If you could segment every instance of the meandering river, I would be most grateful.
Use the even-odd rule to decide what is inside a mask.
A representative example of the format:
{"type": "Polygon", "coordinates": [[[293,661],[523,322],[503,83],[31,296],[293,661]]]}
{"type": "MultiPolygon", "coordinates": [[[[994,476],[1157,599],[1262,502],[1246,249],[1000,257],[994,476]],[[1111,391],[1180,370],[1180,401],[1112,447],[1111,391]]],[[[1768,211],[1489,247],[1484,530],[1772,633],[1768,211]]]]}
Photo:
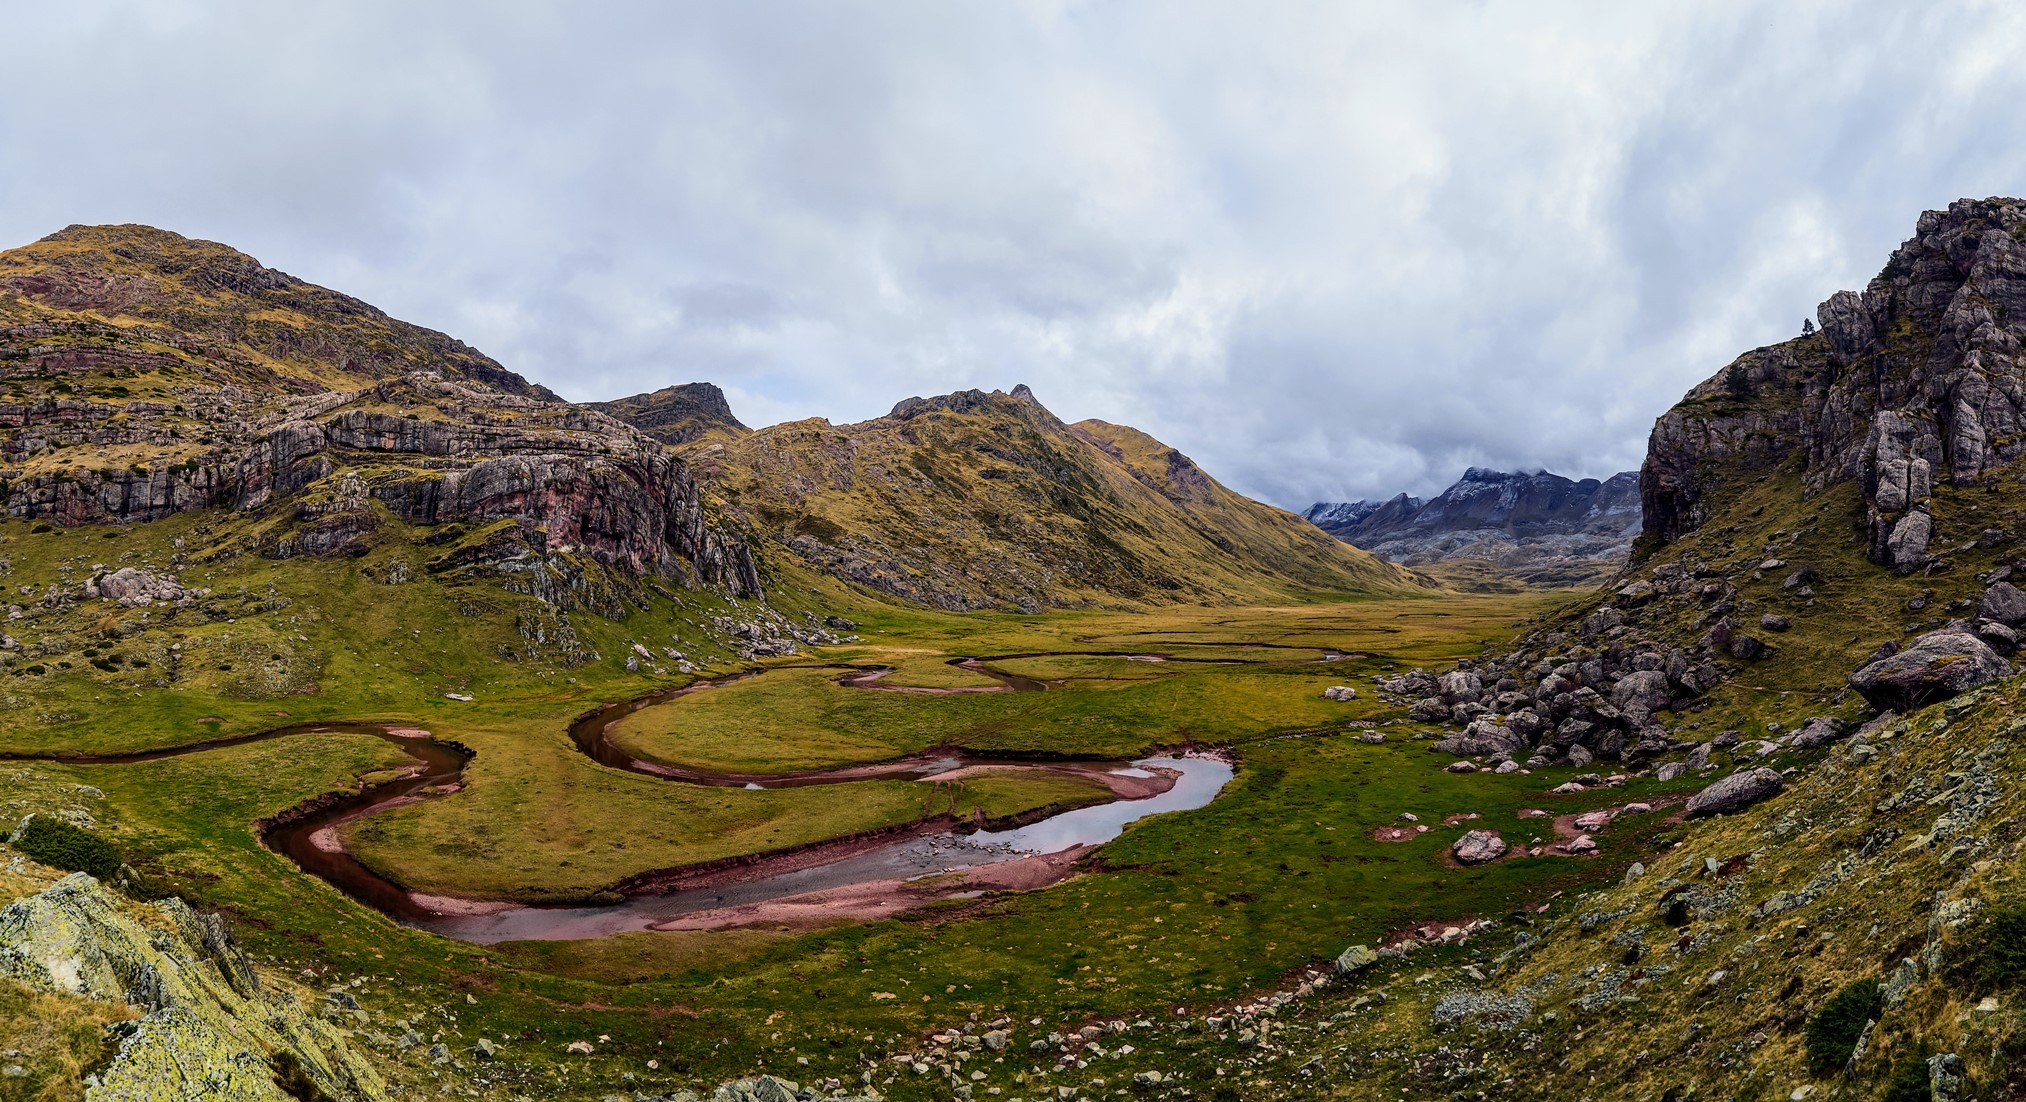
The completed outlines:
{"type": "MultiPolygon", "coordinates": [[[[816,922],[885,916],[934,899],[974,895],[996,888],[1041,886],[1073,875],[1076,858],[1146,816],[1201,807],[1212,801],[1234,774],[1231,764],[1213,757],[1161,755],[1130,762],[1017,760],[942,748],[890,761],[792,773],[742,774],[688,768],[637,758],[616,746],[609,735],[617,721],[642,708],[766,673],[761,670],[654,693],[585,713],[569,729],[578,748],[601,764],[684,784],[757,788],[848,784],[871,779],[955,780],[978,771],[1047,771],[1079,774],[1105,783],[1116,797],[1107,803],[1059,812],[1007,830],[976,830],[944,817],[749,859],[643,873],[619,886],[624,898],[608,903],[572,906],[436,897],[405,889],[361,863],[343,845],[342,826],[385,809],[457,792],[471,751],[421,730],[390,724],[344,723],[303,724],[161,750],[115,755],[0,754],[0,759],[55,759],[77,764],[125,764],[157,760],[306,733],[354,733],[388,740],[415,760],[404,777],[357,792],[325,794],[259,824],[264,844],[352,898],[404,924],[473,942],[592,938],[649,929],[702,929],[778,921],[816,922]]],[[[974,659],[956,663],[1002,682],[984,691],[1041,691],[1045,683],[993,672],[974,659]]],[[[911,691],[881,684],[882,667],[846,667],[839,683],[879,691],[911,691]]]]}

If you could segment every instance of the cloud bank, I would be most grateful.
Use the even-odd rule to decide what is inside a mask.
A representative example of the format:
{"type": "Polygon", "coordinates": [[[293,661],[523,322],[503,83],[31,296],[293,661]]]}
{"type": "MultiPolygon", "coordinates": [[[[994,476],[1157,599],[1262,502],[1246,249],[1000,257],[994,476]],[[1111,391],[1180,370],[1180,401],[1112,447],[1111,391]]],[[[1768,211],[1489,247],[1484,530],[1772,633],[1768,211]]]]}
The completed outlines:
{"type": "Polygon", "coordinates": [[[269,263],[459,337],[574,400],[604,399],[700,378],[721,384],[746,422],[876,416],[902,396],[1029,383],[1058,414],[1135,424],[1181,448],[1234,487],[1281,505],[1438,489],[1471,464],[1600,476],[1637,465],[1652,418],[1742,350],[1788,337],[1831,291],[1862,286],[1927,207],[2026,188],[2026,10],[1979,2],[1247,4],[1177,2],[596,4],[354,2],[343,5],[99,1],[16,12],[1,56],[12,92],[0,100],[0,245],[16,245],[75,222],[143,222],[236,245],[269,263]]]}

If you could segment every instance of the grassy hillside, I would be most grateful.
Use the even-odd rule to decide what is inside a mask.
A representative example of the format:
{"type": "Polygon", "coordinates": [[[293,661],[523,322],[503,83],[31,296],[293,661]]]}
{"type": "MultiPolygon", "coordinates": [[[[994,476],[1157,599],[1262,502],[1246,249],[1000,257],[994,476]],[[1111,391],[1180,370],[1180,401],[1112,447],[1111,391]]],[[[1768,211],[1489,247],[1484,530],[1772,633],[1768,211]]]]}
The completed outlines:
{"type": "Polygon", "coordinates": [[[1232,493],[1178,452],[1134,430],[1097,422],[1066,426],[1021,387],[1010,393],[972,391],[902,402],[887,416],[848,426],[813,420],[783,424],[689,454],[749,526],[795,557],[868,589],[947,609],[1016,609],[1127,604],[1277,602],[1303,592],[1399,594],[1429,590],[1429,582],[1324,535],[1297,517],[1232,493]]]}
{"type": "Polygon", "coordinates": [[[396,320],[362,301],[267,268],[231,247],[141,225],[73,226],[31,244],[0,253],[0,325],[41,325],[53,327],[40,337],[45,344],[71,345],[86,353],[110,349],[181,365],[219,380],[295,392],[355,388],[421,368],[476,381],[512,394],[554,400],[554,395],[445,334],[396,320]]]}

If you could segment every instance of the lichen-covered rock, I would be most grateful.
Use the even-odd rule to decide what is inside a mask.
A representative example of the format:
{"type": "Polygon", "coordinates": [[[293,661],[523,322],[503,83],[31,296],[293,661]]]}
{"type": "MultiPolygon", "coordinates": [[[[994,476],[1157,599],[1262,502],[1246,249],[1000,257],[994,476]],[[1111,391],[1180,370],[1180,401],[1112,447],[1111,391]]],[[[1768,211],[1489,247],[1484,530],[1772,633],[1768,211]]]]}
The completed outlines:
{"type": "Polygon", "coordinates": [[[1509,846],[1496,831],[1474,830],[1466,833],[1452,845],[1452,855],[1460,863],[1467,865],[1486,863],[1504,856],[1509,846]]]}
{"type": "Polygon", "coordinates": [[[1353,945],[1344,950],[1335,961],[1335,967],[1340,974],[1349,974],[1357,972],[1376,964],[1381,958],[1378,952],[1365,945],[1353,945]]]}
{"type": "Polygon", "coordinates": [[[215,916],[200,916],[179,901],[160,903],[161,927],[143,924],[138,905],[124,905],[87,874],[77,873],[0,909],[0,974],[42,991],[131,1004],[143,1016],[118,1027],[118,1049],[84,1092],[87,1102],[140,1102],[146,1100],[281,1102],[310,1097],[342,1102],[378,1102],[390,1098],[383,1080],[332,1026],[306,1015],[294,999],[262,993],[251,968],[215,916]]]}
{"type": "Polygon", "coordinates": [[[1668,681],[1664,673],[1654,670],[1643,670],[1626,675],[1612,690],[1612,703],[1633,722],[1642,722],[1654,712],[1668,708],[1670,697],[1668,681]]]}
{"type": "Polygon", "coordinates": [[[1847,727],[1834,717],[1813,717],[1808,720],[1792,739],[1791,746],[1796,749],[1815,749],[1838,740],[1848,733],[1847,727]]]}
{"type": "Polygon", "coordinates": [[[2011,665],[1978,636],[1953,627],[1921,636],[1904,650],[1864,666],[1849,676],[1848,683],[1877,709],[1903,713],[1957,695],[1995,679],[2012,676],[2011,665]]]}

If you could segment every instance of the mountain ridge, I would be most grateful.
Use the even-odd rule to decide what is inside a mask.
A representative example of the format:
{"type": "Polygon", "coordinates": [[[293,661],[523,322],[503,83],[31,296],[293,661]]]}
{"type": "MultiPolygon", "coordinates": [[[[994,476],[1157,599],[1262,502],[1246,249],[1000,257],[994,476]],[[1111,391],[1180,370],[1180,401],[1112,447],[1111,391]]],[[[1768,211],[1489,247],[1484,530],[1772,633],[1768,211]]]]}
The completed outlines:
{"type": "Polygon", "coordinates": [[[1039,608],[1116,601],[1225,601],[1241,595],[1282,598],[1306,585],[1336,591],[1425,589],[1428,583],[1324,536],[1286,512],[1233,493],[1176,450],[1137,430],[1093,420],[1066,425],[1021,384],[1009,392],[969,390],[902,400],[885,416],[840,426],[818,418],[776,425],[692,454],[755,530],[806,563],[874,590],[944,608],[1039,608]]]}
{"type": "Polygon", "coordinates": [[[1532,585],[1565,586],[1599,582],[1622,566],[1639,527],[1637,474],[1624,472],[1607,479],[1572,480],[1547,472],[1508,472],[1472,467],[1440,494],[1425,500],[1402,493],[1384,501],[1318,502],[1303,512],[1304,518],[1343,540],[1404,565],[1441,572],[1472,587],[1491,584],[1480,571],[1532,585]]]}

